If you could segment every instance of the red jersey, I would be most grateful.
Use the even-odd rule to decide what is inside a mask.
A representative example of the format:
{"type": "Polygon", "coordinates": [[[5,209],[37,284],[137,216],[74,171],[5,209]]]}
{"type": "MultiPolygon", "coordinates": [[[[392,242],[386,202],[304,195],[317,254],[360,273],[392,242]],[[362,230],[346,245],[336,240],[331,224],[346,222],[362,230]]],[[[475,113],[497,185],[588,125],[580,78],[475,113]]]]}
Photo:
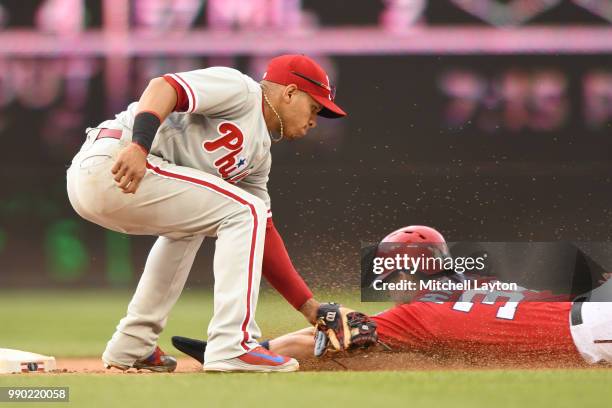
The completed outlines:
{"type": "Polygon", "coordinates": [[[581,360],[570,333],[570,316],[571,302],[532,301],[542,295],[537,292],[523,290],[517,293],[494,292],[485,297],[482,292],[474,291],[458,292],[454,295],[442,292],[432,292],[420,295],[419,300],[399,305],[372,317],[377,324],[380,340],[397,349],[427,353],[457,354],[481,356],[500,359],[542,358],[547,359],[561,358],[581,360]]]}

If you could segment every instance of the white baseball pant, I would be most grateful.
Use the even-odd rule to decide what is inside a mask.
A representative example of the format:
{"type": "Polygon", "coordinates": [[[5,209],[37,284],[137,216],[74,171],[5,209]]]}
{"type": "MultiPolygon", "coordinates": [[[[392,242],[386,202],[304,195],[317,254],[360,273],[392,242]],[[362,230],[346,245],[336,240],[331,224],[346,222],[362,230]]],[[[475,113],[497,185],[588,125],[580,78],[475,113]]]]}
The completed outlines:
{"type": "Polygon", "coordinates": [[[103,355],[104,360],[127,365],[152,353],[170,311],[181,293],[197,252],[205,236],[217,236],[214,260],[214,314],[208,328],[208,344],[205,355],[205,363],[237,357],[257,346],[256,340],[261,334],[254,318],[259,291],[267,209],[262,200],[215,176],[195,169],[174,165],[152,155],[148,156],[147,171],[136,194],[124,194],[115,184],[111,171],[116,155],[125,144],[125,129],[122,141],[107,138],[95,140],[100,129],[88,131],[88,138],[67,172],[67,186],[70,202],[78,214],[90,221],[109,229],[127,234],[159,236],[150,253],[136,291],[128,307],[127,314],[120,322],[103,355]]]}

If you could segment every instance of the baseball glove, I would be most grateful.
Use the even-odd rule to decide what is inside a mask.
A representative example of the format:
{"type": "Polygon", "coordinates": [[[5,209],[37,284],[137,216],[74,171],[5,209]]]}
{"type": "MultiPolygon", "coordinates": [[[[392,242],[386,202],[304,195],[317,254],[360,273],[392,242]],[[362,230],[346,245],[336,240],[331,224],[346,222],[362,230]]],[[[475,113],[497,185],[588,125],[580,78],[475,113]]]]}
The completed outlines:
{"type": "Polygon", "coordinates": [[[367,348],[378,342],[378,336],[376,330],[376,323],[365,314],[346,308],[334,303],[321,304],[317,312],[317,321],[315,333],[315,343],[314,354],[317,358],[323,356],[328,350],[334,352],[346,351],[361,348],[367,348]]]}

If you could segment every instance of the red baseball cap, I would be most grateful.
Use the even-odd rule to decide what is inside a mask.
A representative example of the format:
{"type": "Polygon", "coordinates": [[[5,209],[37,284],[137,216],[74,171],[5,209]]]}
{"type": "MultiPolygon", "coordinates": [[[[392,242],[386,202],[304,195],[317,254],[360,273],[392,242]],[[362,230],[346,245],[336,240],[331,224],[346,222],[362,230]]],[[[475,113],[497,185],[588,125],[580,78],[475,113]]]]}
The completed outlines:
{"type": "Polygon", "coordinates": [[[318,115],[329,118],[337,118],[346,116],[346,112],[334,103],[335,93],[335,87],[331,86],[329,80],[328,76],[322,67],[309,57],[302,55],[284,55],[271,59],[263,76],[264,80],[283,85],[295,84],[302,91],[307,93],[314,99],[323,106],[318,115]]]}

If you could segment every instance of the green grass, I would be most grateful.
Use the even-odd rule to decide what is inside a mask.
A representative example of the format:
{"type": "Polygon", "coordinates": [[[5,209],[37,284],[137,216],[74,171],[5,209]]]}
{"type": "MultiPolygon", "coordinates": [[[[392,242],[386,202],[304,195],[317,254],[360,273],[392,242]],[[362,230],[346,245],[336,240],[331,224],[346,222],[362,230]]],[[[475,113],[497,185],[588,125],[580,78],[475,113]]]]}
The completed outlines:
{"type": "Polygon", "coordinates": [[[599,370],[549,370],[533,371],[508,370],[504,371],[466,371],[317,373],[273,374],[225,374],[119,375],[111,376],[97,375],[23,376],[0,377],[3,385],[24,386],[70,386],[70,403],[52,406],[105,406],[128,405],[154,407],[183,406],[222,407],[293,407],[333,406],[388,407],[492,407],[556,407],[605,407],[612,398],[612,372],[599,370]]]}
{"type": "MultiPolygon", "coordinates": [[[[271,375],[263,374],[159,374],[149,375],[127,374],[111,375],[81,374],[43,375],[0,375],[0,386],[70,386],[71,402],[67,404],[54,403],[53,406],[140,406],[265,407],[361,406],[436,407],[556,407],[605,407],[612,401],[612,370],[597,369],[577,370],[489,370],[378,372],[310,372],[271,375]]],[[[0,296],[0,347],[17,348],[61,357],[82,356],[99,356],[118,321],[123,315],[131,294],[126,291],[58,291],[43,292],[21,291],[1,291],[0,296]]],[[[162,347],[172,351],[169,341],[172,334],[203,337],[212,309],[211,293],[187,290],[175,307],[160,341],[162,347]]],[[[266,292],[261,294],[257,317],[265,337],[273,337],[305,326],[304,320],[277,295],[266,292]]],[[[388,306],[383,304],[359,304],[356,295],[335,293],[320,297],[333,299],[371,313],[388,306]]],[[[21,403],[13,405],[20,407],[41,405],[21,403]]],[[[0,402],[0,407],[11,405],[0,402]]]]}
{"type": "MultiPolygon", "coordinates": [[[[123,317],[132,294],[130,291],[89,291],[0,291],[0,348],[12,348],[40,353],[57,357],[88,357],[101,355],[119,320],[123,317]]],[[[170,339],[172,335],[181,335],[197,338],[205,338],[207,325],[212,315],[212,294],[207,291],[186,290],[181,297],[170,315],[167,326],[159,341],[161,348],[172,350],[170,339]]],[[[271,338],[290,331],[306,327],[306,321],[278,295],[267,290],[261,293],[256,316],[264,337],[271,338]]],[[[357,294],[336,293],[329,295],[331,299],[360,308],[367,312],[380,311],[384,305],[371,303],[359,303],[357,294]]]]}

